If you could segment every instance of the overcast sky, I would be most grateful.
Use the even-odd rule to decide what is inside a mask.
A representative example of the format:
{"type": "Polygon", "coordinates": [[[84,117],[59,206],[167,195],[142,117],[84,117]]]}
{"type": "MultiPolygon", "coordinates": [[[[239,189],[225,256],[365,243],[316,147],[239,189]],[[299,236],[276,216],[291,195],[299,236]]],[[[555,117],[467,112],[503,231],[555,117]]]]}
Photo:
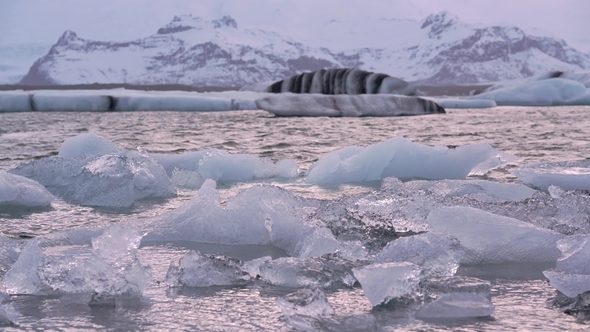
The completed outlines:
{"type": "Polygon", "coordinates": [[[539,28],[548,35],[565,39],[570,45],[590,53],[590,0],[300,0],[85,0],[0,0],[0,45],[25,42],[39,42],[53,44],[66,29],[73,30],[81,37],[94,40],[113,41],[125,41],[145,37],[156,32],[158,28],[169,23],[174,15],[185,14],[213,18],[229,13],[243,26],[271,26],[281,29],[305,26],[305,22],[338,18],[345,20],[351,16],[398,18],[420,20],[430,14],[446,10],[457,15],[462,21],[469,23],[515,25],[529,32],[539,28]]]}

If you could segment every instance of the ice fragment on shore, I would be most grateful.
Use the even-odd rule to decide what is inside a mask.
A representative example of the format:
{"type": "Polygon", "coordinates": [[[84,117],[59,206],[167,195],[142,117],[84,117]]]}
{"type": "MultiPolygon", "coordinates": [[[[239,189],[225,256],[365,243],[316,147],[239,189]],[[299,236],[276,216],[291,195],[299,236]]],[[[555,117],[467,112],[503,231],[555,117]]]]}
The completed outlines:
{"type": "Polygon", "coordinates": [[[316,317],[334,314],[334,310],[328,302],[324,293],[321,289],[317,288],[310,289],[304,288],[280,298],[276,298],[276,302],[284,316],[304,315],[311,317],[316,317]]]}
{"type": "Polygon", "coordinates": [[[366,296],[372,305],[375,306],[398,300],[404,301],[414,299],[415,293],[419,287],[421,269],[417,265],[407,262],[395,263],[391,263],[384,263],[368,265],[360,268],[353,269],[354,277],[359,281],[366,296]]]}
{"type": "Polygon", "coordinates": [[[551,286],[555,288],[568,297],[574,297],[585,292],[590,291],[590,236],[578,235],[574,235],[563,239],[557,242],[557,246],[563,255],[557,261],[556,268],[544,271],[543,274],[549,279],[551,286]]]}
{"type": "Polygon", "coordinates": [[[494,313],[495,307],[488,299],[478,294],[464,293],[445,295],[433,302],[425,304],[416,314],[416,318],[427,319],[454,318],[489,317],[494,313]]]}
{"type": "Polygon", "coordinates": [[[425,299],[437,299],[444,295],[460,293],[468,293],[477,294],[487,298],[490,296],[491,286],[491,282],[471,277],[459,276],[454,276],[452,277],[428,278],[423,280],[420,285],[424,293],[425,299]]]}
{"type": "Polygon", "coordinates": [[[516,219],[505,217],[469,207],[442,207],[429,214],[427,221],[434,231],[453,236],[459,240],[464,251],[462,263],[469,264],[520,262],[555,262],[560,255],[555,243],[564,236],[560,234],[546,229],[542,229],[516,219]]]}
{"type": "Polygon", "coordinates": [[[580,294],[590,291],[590,275],[570,273],[565,272],[555,269],[551,269],[549,270],[543,271],[543,273],[550,283],[550,285],[568,297],[572,298],[580,294]]]}

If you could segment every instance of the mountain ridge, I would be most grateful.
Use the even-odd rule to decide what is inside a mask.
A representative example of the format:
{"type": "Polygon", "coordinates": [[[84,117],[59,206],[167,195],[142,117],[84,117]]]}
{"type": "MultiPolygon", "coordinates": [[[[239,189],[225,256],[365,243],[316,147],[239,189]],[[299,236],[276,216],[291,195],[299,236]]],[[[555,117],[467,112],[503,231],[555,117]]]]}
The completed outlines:
{"type": "Polygon", "coordinates": [[[519,27],[477,26],[465,24],[451,13],[443,12],[426,17],[420,22],[411,20],[385,19],[368,22],[345,22],[334,20],[324,23],[324,34],[316,37],[294,37],[283,31],[242,26],[228,14],[212,21],[189,15],[175,16],[171,22],[150,36],[129,42],[105,42],[88,40],[78,37],[74,31],[66,31],[46,55],[35,62],[20,83],[29,85],[115,83],[144,84],[182,84],[194,86],[241,86],[258,82],[279,80],[302,72],[328,68],[352,67],[384,73],[423,85],[478,84],[525,78],[553,70],[568,71],[580,71],[590,69],[590,55],[577,51],[560,39],[527,35],[519,27]],[[395,31],[391,38],[375,35],[375,31],[395,31]],[[354,41],[346,36],[358,36],[354,41]]]}

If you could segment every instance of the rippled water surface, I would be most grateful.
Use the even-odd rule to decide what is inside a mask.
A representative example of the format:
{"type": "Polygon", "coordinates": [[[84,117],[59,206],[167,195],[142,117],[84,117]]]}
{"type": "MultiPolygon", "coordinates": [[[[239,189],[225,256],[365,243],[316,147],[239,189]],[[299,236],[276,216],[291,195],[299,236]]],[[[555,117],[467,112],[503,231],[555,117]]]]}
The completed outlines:
{"type": "MultiPolygon", "coordinates": [[[[127,149],[143,148],[149,152],[172,153],[218,148],[234,153],[248,153],[277,160],[288,158],[296,161],[304,171],[323,154],[345,146],[355,145],[364,146],[400,135],[423,144],[454,146],[485,141],[498,150],[522,157],[524,162],[575,160],[590,158],[590,107],[499,107],[494,109],[472,110],[449,110],[447,115],[388,118],[277,118],[259,111],[210,113],[150,112],[130,113],[0,113],[0,170],[9,170],[21,164],[56,154],[64,139],[85,132],[93,132],[127,149]]],[[[89,297],[85,295],[49,297],[19,296],[12,299],[21,316],[19,329],[44,329],[195,330],[236,331],[251,330],[289,331],[289,327],[281,320],[275,298],[294,291],[261,284],[235,288],[170,289],[160,284],[170,263],[191,249],[181,245],[153,244],[140,249],[141,262],[152,266],[154,276],[152,285],[140,300],[121,301],[116,308],[92,308],[87,305],[89,297]]],[[[547,306],[545,301],[556,294],[539,272],[548,267],[525,267],[526,273],[514,273],[515,267],[460,268],[460,273],[493,281],[492,300],[497,310],[492,318],[446,322],[413,320],[411,307],[400,310],[372,309],[360,288],[328,292],[327,296],[337,315],[321,323],[326,330],[430,330],[434,331],[561,330],[588,330],[588,325],[576,323],[575,319],[547,306]]],[[[177,208],[192,197],[193,191],[182,189],[176,199],[136,202],[131,208],[119,209],[81,207],[57,200],[48,209],[32,210],[0,208],[0,232],[8,236],[32,237],[63,229],[112,223],[123,220],[149,218],[177,208]]],[[[359,186],[315,187],[297,181],[273,183],[303,196],[329,199],[352,193],[372,190],[377,184],[359,186]]],[[[243,248],[211,247],[199,249],[203,252],[220,253],[237,256],[249,253],[252,257],[266,255],[268,248],[243,248]]],[[[485,178],[502,182],[519,181],[508,172],[511,166],[490,172],[485,178]]],[[[217,186],[223,197],[228,197],[251,184],[227,184],[217,186]]]]}

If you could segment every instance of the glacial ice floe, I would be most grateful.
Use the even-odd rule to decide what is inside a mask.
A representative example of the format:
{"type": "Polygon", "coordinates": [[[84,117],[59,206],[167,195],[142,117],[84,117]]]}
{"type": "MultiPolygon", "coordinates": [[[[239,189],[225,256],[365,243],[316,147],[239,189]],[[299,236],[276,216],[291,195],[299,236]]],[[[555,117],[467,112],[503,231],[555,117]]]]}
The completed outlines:
{"type": "Polygon", "coordinates": [[[577,81],[565,78],[549,78],[547,79],[526,81],[519,84],[510,85],[491,90],[468,98],[471,100],[493,100],[499,106],[547,106],[570,105],[590,105],[590,91],[588,87],[577,81]]]}
{"type": "Polygon", "coordinates": [[[43,186],[39,183],[33,180],[1,170],[0,171],[0,206],[7,205],[13,206],[36,207],[45,207],[50,205],[54,198],[52,194],[43,186]]]}
{"type": "Polygon", "coordinates": [[[491,169],[519,160],[514,156],[499,152],[486,143],[480,143],[460,146],[453,149],[443,146],[428,146],[413,142],[402,137],[397,137],[365,147],[351,146],[326,154],[311,166],[306,175],[306,182],[316,184],[350,183],[380,180],[387,177],[432,179],[459,179],[464,178],[470,174],[484,174],[491,169]]]}
{"type": "Polygon", "coordinates": [[[551,162],[527,164],[510,171],[511,173],[518,177],[522,182],[541,189],[547,191],[550,186],[557,186],[566,190],[574,190],[578,189],[585,190],[590,190],[590,162],[586,161],[565,161],[561,162],[551,162]]]}
{"type": "Polygon", "coordinates": [[[89,133],[66,141],[57,156],[41,159],[18,167],[10,172],[39,182],[55,195],[65,200],[79,205],[124,207],[129,206],[136,200],[151,197],[172,197],[176,195],[176,189],[162,166],[140,149],[139,151],[130,151],[118,149],[114,152],[115,145],[93,134],[89,133]]]}
{"type": "Polygon", "coordinates": [[[497,215],[469,207],[442,207],[431,212],[426,220],[434,231],[453,236],[459,240],[464,251],[462,263],[467,264],[505,263],[512,262],[555,262],[560,255],[559,251],[556,246],[556,242],[564,236],[549,230],[540,228],[519,220],[497,215]]]}

